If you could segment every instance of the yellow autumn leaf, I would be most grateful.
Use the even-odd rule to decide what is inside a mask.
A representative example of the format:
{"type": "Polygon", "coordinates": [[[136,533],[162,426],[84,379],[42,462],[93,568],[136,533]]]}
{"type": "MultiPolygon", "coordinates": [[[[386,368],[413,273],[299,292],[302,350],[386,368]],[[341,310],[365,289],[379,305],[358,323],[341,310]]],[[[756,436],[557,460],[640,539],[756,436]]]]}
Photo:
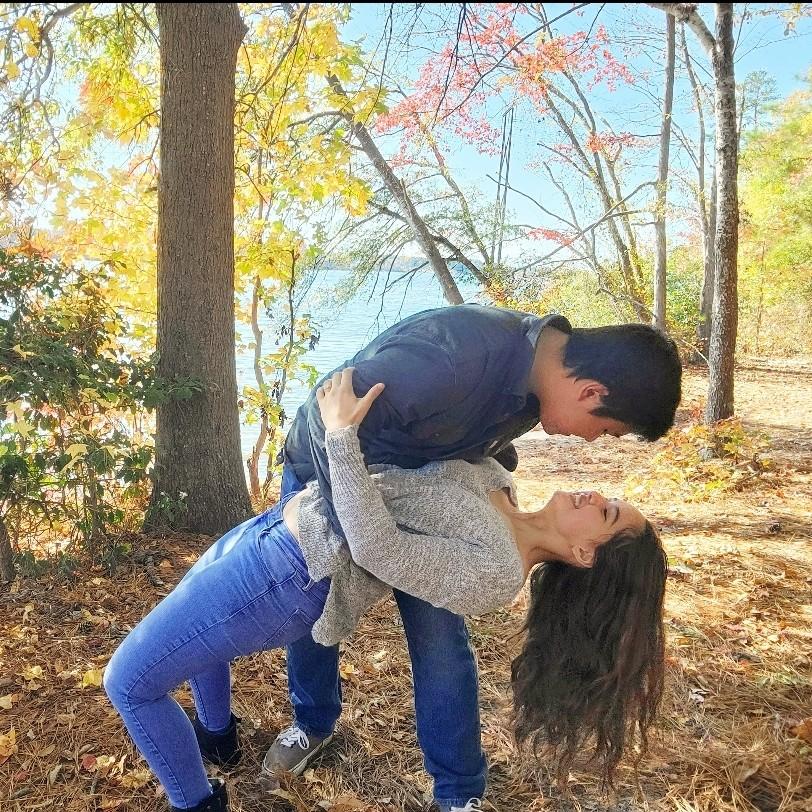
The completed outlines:
{"type": "Polygon", "coordinates": [[[0,709],[9,710],[13,706],[16,696],[13,694],[9,694],[4,696],[0,697],[0,709]]]}
{"type": "Polygon", "coordinates": [[[151,773],[145,769],[136,769],[122,775],[120,781],[121,785],[130,789],[139,789],[148,783],[151,778],[151,773]]]}
{"type": "Polygon", "coordinates": [[[26,666],[19,674],[27,681],[31,681],[43,679],[43,672],[42,667],[37,665],[38,666],[26,666]]]}
{"type": "Polygon", "coordinates": [[[30,57],[35,57],[39,55],[39,49],[37,45],[32,42],[30,42],[25,45],[24,50],[25,54],[30,57]]]}
{"type": "Polygon", "coordinates": [[[104,755],[96,757],[95,770],[100,776],[106,776],[116,764],[118,760],[113,756],[104,755]]]}
{"type": "Polygon", "coordinates": [[[5,68],[7,76],[11,80],[16,79],[20,74],[20,70],[16,63],[11,61],[6,64],[5,68]]]}
{"type": "Polygon", "coordinates": [[[82,443],[73,443],[66,449],[66,453],[72,457],[72,458],[87,453],[87,446],[82,443]]]}
{"type": "Polygon", "coordinates": [[[14,26],[17,31],[24,32],[33,38],[39,38],[39,27],[37,23],[32,17],[22,16],[17,19],[14,26]]]}
{"type": "Polygon", "coordinates": [[[35,427],[34,425],[24,420],[20,420],[13,423],[9,424],[9,428],[23,437],[26,438],[32,433],[35,427]]]}
{"type": "Polygon", "coordinates": [[[82,688],[91,686],[95,687],[99,687],[102,685],[103,675],[103,669],[93,669],[86,671],[83,675],[81,684],[82,688]]]}
{"type": "Polygon", "coordinates": [[[0,764],[3,764],[12,755],[17,752],[16,737],[16,733],[14,727],[12,726],[7,734],[0,734],[0,764]]]}
{"type": "Polygon", "coordinates": [[[36,353],[28,351],[23,350],[20,344],[17,344],[11,349],[16,353],[24,360],[28,358],[36,355],[36,353]]]}

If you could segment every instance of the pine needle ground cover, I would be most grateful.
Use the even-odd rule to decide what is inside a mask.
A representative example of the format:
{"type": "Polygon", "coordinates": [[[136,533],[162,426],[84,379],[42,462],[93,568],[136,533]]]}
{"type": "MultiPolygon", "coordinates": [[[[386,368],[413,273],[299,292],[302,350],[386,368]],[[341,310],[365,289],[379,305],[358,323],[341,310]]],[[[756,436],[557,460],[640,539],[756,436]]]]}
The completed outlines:
{"type": "MultiPolygon", "coordinates": [[[[661,530],[670,561],[666,611],[668,674],[667,691],[649,754],[637,771],[624,769],[614,796],[602,796],[588,768],[572,772],[567,792],[551,787],[546,769],[514,749],[507,722],[510,704],[509,665],[518,648],[525,596],[503,610],[470,620],[479,665],[483,739],[490,763],[488,801],[501,812],[673,810],[683,812],[812,812],[812,367],[749,364],[737,370],[736,397],[743,430],[769,438],[757,451],[769,453],[769,467],[760,459],[738,467],[758,474],[720,480],[718,487],[692,490],[669,469],[660,444],[651,447],[632,439],[602,439],[593,444],[532,433],[520,441],[519,495],[525,508],[540,507],[554,490],[593,486],[609,495],[628,494],[661,530]]],[[[132,554],[112,574],[98,567],[71,581],[57,576],[18,579],[0,598],[0,807],[8,812],[112,810],[162,812],[167,804],[143,761],[137,756],[101,687],[102,671],[120,639],[181,577],[211,540],[203,536],[130,536],[132,554]]],[[[235,711],[242,719],[243,763],[228,779],[234,812],[418,810],[430,799],[430,785],[415,738],[410,668],[402,628],[391,600],[370,611],[355,636],[343,646],[344,709],[335,743],[302,777],[284,780],[274,796],[265,794],[254,781],[265,750],[290,720],[283,651],[239,660],[233,670],[235,711]]],[[[688,433],[706,385],[701,375],[689,371],[676,431],[688,433]]],[[[190,694],[182,688],[178,701],[191,708],[190,694]]]]}

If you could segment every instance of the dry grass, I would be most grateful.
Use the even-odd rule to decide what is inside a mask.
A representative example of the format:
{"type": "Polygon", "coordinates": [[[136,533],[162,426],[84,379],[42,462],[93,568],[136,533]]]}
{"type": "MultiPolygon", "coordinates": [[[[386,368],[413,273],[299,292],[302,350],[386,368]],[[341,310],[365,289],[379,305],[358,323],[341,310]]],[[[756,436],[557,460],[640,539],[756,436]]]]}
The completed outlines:
{"type": "MultiPolygon", "coordinates": [[[[491,767],[488,799],[502,812],[525,810],[674,810],[678,812],[812,812],[812,722],[800,724],[812,714],[812,474],[812,376],[807,369],[752,367],[738,371],[737,407],[752,426],[770,433],[779,473],[739,493],[731,493],[713,503],[678,503],[666,492],[647,497],[641,508],[661,527],[672,565],[666,612],[669,674],[666,697],[650,753],[636,779],[629,768],[622,773],[617,796],[604,798],[588,771],[572,774],[568,797],[550,787],[546,772],[515,751],[506,723],[509,700],[509,667],[524,606],[521,596],[514,606],[470,621],[480,667],[483,738],[491,767]]],[[[16,744],[0,739],[0,753],[14,750],[0,766],[0,806],[4,811],[121,809],[154,812],[167,808],[98,686],[80,686],[105,664],[121,636],[176,581],[208,543],[204,538],[174,537],[159,539],[135,538],[144,555],[112,576],[90,571],[76,582],[20,580],[12,593],[0,594],[0,737],[14,729],[16,744]]],[[[298,810],[418,810],[430,799],[430,786],[415,739],[409,663],[399,619],[391,601],[375,607],[343,650],[344,706],[337,741],[305,776],[285,782],[276,798],[263,795],[254,782],[259,762],[278,731],[289,723],[284,657],[280,651],[246,658],[235,665],[235,711],[243,717],[244,761],[229,780],[234,812],[298,810]]],[[[521,442],[520,494],[527,508],[544,502],[554,488],[590,485],[618,493],[629,473],[648,469],[653,448],[631,440],[583,443],[531,434],[521,442]]],[[[689,376],[685,404],[694,404],[705,384],[698,376],[689,376]]]]}

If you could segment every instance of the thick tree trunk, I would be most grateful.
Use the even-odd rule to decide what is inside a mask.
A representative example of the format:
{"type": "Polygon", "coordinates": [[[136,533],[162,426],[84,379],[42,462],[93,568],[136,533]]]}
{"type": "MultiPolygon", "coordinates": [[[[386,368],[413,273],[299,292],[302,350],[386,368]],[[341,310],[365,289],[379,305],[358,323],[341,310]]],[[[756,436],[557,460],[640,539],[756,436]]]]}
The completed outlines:
{"type": "Polygon", "coordinates": [[[652,324],[661,330],[666,331],[666,275],[667,257],[666,216],[667,190],[675,65],[675,38],[676,20],[670,13],[666,17],[666,66],[664,99],[657,186],[655,227],[656,239],[656,261],[654,273],[653,310],[652,324]]]}
{"type": "Polygon", "coordinates": [[[251,512],[241,460],[235,352],[233,224],[234,166],[234,108],[236,56],[246,30],[235,4],[166,4],[157,4],[160,33],[161,79],[161,176],[159,189],[157,346],[159,354],[158,373],[166,377],[187,376],[201,381],[204,390],[187,400],[174,400],[158,405],[154,490],[147,523],[149,527],[181,524],[194,531],[218,535],[247,518],[251,512]]]}
{"type": "Polygon", "coordinates": [[[709,386],[705,417],[706,423],[711,424],[734,414],[734,368],[738,315],[737,276],[738,227],[739,221],[737,180],[738,162],[738,138],[736,108],[736,92],[734,68],[733,4],[716,4],[716,27],[713,65],[715,82],[717,209],[715,237],[715,277],[709,357],[709,386]]]}

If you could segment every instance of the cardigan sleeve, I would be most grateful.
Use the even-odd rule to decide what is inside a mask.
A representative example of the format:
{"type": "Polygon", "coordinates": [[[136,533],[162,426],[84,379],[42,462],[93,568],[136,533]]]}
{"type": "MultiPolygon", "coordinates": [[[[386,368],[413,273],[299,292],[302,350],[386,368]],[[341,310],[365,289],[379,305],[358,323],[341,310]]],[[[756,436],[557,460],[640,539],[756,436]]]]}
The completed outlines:
{"type": "MultiPolygon", "coordinates": [[[[333,503],[354,562],[385,583],[437,606],[462,614],[480,614],[505,604],[513,598],[521,585],[520,563],[511,539],[501,548],[506,552],[500,556],[491,544],[486,545],[477,536],[477,529],[492,524],[475,515],[460,523],[460,535],[452,536],[408,532],[399,527],[365,466],[355,426],[326,433],[326,443],[333,489],[333,503]]],[[[409,498],[443,499],[442,489],[433,485],[425,487],[425,492],[409,498]]],[[[510,537],[505,526],[502,531],[510,537]]]]}

